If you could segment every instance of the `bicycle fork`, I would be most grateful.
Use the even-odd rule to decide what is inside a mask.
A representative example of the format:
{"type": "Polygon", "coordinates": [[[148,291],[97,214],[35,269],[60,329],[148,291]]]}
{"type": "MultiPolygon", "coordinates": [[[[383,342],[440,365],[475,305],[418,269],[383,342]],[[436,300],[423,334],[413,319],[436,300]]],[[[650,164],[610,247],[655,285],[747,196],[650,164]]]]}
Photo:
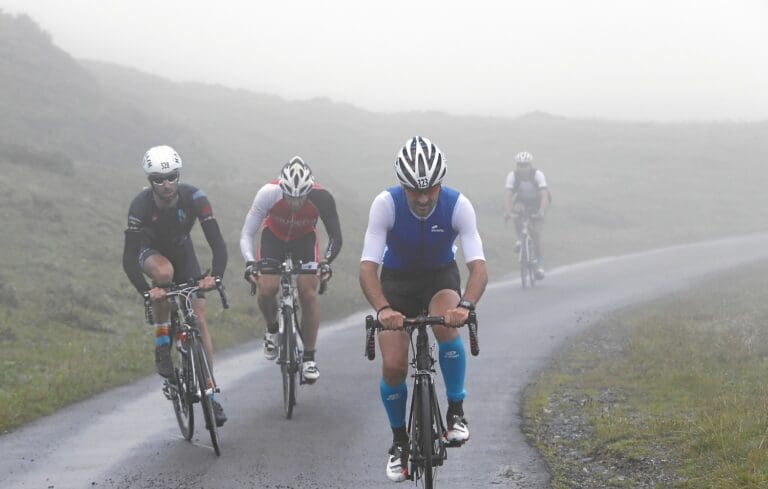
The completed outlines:
{"type": "MultiPolygon", "coordinates": [[[[280,352],[278,362],[280,364],[286,364],[292,373],[296,370],[301,371],[298,366],[301,362],[301,357],[304,349],[303,340],[300,327],[297,323],[297,315],[293,305],[286,303],[281,306],[281,310],[278,319],[278,336],[280,339],[280,352]],[[286,324],[286,318],[290,318],[290,325],[286,324]],[[295,354],[292,354],[290,350],[294,350],[295,354]]],[[[300,384],[304,383],[303,376],[300,376],[300,384]]]]}

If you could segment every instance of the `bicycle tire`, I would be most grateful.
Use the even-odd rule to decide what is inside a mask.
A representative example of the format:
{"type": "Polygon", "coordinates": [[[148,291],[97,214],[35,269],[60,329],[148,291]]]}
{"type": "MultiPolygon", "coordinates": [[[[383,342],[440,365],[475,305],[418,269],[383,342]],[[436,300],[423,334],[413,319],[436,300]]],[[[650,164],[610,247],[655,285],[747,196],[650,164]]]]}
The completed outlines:
{"type": "Polygon", "coordinates": [[[209,432],[213,448],[217,456],[220,456],[220,447],[215,417],[213,412],[212,399],[213,392],[208,393],[208,385],[209,377],[207,361],[203,347],[200,341],[195,341],[194,344],[196,368],[200,393],[200,402],[204,417],[206,428],[209,432]]]}
{"type": "Polygon", "coordinates": [[[430,385],[428,381],[422,380],[419,385],[419,418],[418,416],[420,454],[422,458],[422,472],[425,489],[433,489],[434,479],[433,467],[434,447],[434,438],[432,404],[430,385]]]}
{"type": "Polygon", "coordinates": [[[527,254],[528,256],[528,264],[529,286],[532,288],[536,286],[536,267],[534,263],[536,259],[536,254],[532,253],[531,249],[533,246],[533,240],[529,235],[526,241],[526,246],[528,250],[527,254]]]}
{"type": "Polygon", "coordinates": [[[287,306],[283,311],[283,324],[281,356],[281,370],[283,386],[283,393],[284,411],[287,419],[291,419],[296,401],[296,388],[297,362],[293,334],[293,312],[287,306]]]}
{"type": "Polygon", "coordinates": [[[520,253],[519,264],[520,271],[521,277],[521,284],[523,289],[527,288],[528,272],[528,266],[527,239],[522,244],[520,253]]]}
{"type": "Polygon", "coordinates": [[[179,368],[174,369],[174,394],[172,402],[178,425],[182,435],[187,441],[191,440],[194,433],[193,388],[192,369],[190,354],[179,351],[179,368]]]}

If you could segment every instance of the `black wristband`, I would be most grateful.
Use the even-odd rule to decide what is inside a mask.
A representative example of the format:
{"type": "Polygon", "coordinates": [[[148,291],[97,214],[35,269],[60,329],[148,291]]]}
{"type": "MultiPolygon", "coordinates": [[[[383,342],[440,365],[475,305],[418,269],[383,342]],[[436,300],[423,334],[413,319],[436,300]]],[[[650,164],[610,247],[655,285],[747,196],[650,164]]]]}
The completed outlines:
{"type": "Polygon", "coordinates": [[[469,311],[474,311],[475,307],[473,303],[467,299],[463,298],[459,302],[456,307],[461,307],[466,309],[469,311]]]}

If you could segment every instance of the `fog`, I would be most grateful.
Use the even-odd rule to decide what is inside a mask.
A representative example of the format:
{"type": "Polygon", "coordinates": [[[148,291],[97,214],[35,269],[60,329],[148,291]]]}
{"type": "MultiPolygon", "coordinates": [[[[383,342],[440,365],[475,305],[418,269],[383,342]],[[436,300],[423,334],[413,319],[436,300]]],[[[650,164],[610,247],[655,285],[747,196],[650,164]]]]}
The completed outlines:
{"type": "Polygon", "coordinates": [[[273,94],[289,99],[326,97],[376,111],[438,110],[458,114],[515,116],[536,110],[572,117],[673,121],[710,120],[763,120],[768,118],[768,3],[756,0],[739,0],[614,2],[553,0],[530,2],[451,2],[433,0],[376,2],[334,1],[237,2],[167,1],[6,0],[1,7],[11,13],[27,13],[51,33],[54,43],[75,57],[115,62],[177,81],[200,81],[273,94]]]}
{"type": "MultiPolygon", "coordinates": [[[[0,242],[0,359],[0,445],[0,487],[68,486],[60,477],[88,477],[82,485],[157,487],[167,481],[206,481],[220,473],[244,484],[270,486],[377,487],[383,473],[371,470],[372,450],[384,461],[386,424],[371,423],[368,404],[301,401],[298,415],[318,430],[304,434],[344,448],[345,470],[340,473],[324,452],[267,450],[251,441],[284,439],[276,392],[277,370],[235,355],[216,357],[230,416],[223,441],[226,454],[213,465],[205,443],[184,444],[162,415],[139,425],[124,413],[169,412],[153,378],[96,400],[96,409],[73,405],[55,427],[42,420],[29,430],[20,426],[72,403],[153,372],[154,328],[144,325],[142,300],[122,270],[126,220],[131,201],[148,183],[139,163],[147,147],[173,145],[184,159],[182,180],[206,192],[230,255],[225,277],[232,307],[224,313],[214,295],[207,308],[217,352],[260,338],[265,322],[243,276],[239,234],[255,194],[295,154],[301,155],[336,202],[345,245],[333,264],[334,278],[321,303],[322,325],[371,309],[357,282],[371,200],[398,181],[391,165],[400,146],[415,133],[428,137],[443,150],[448,168],[444,183],[465,195],[474,207],[491,284],[479,307],[484,366],[475,363],[473,419],[498,441],[487,445],[482,434],[441,473],[463,475],[457,462],[472,468],[475,486],[512,482],[535,488],[515,467],[533,471],[524,434],[509,426],[521,411],[522,390],[554,352],[605,311],[666,294],[708,274],[767,256],[768,64],[765,2],[545,2],[472,3],[471,9],[434,2],[283,2],[276,4],[157,1],[6,1],[0,8],[0,242]],[[505,181],[520,150],[531,151],[552,192],[537,252],[547,278],[533,290],[522,291],[513,224],[504,220],[505,181]],[[94,449],[109,463],[94,463],[94,449]]],[[[648,425],[682,434],[713,424],[738,433],[737,448],[749,449],[746,479],[768,462],[755,459],[765,438],[763,383],[768,347],[764,330],[764,263],[740,282],[741,267],[726,278],[702,278],[716,292],[706,307],[669,302],[688,337],[646,334],[673,363],[649,360],[629,369],[633,380],[651,364],[673,373],[671,389],[689,399],[721,399],[728,422],[710,423],[707,402],[698,402],[706,419],[699,424],[686,404],[679,424],[635,422],[619,389],[593,390],[583,397],[559,388],[572,401],[607,392],[620,403],[608,411],[579,403],[599,415],[629,419],[654,446],[601,466],[623,469],[630,458],[645,473],[666,468],[637,453],[655,453],[663,436],[648,437],[648,425]],[[729,397],[711,397],[712,386],[739,387],[755,405],[755,431],[749,441],[729,397]],[[704,380],[703,396],[686,396],[679,381],[704,380]],[[689,346],[704,344],[719,351],[704,350],[707,362],[691,359],[689,346]],[[731,370],[715,364],[729,348],[738,353],[731,370]],[[734,328],[722,328],[719,317],[731,315],[734,328]],[[702,335],[691,324],[712,324],[702,335]],[[719,336],[702,343],[713,327],[719,336]],[[697,368],[692,376],[678,366],[697,368]]],[[[333,372],[362,373],[362,325],[326,328],[320,335],[324,382],[334,382],[333,372]]],[[[378,405],[378,395],[361,397],[357,387],[376,387],[376,373],[369,381],[337,381],[337,400],[356,399],[378,405]]],[[[198,224],[191,233],[203,271],[212,262],[211,249],[198,224]]],[[[721,434],[701,445],[729,455],[726,467],[730,475],[737,450],[723,450],[721,434]]],[[[622,356],[602,338],[587,346],[608,345],[610,359],[622,356]]],[[[711,463],[685,463],[698,471],[711,463]]],[[[468,276],[459,250],[462,280],[468,276]]],[[[328,238],[320,229],[320,250],[328,238]]]]}

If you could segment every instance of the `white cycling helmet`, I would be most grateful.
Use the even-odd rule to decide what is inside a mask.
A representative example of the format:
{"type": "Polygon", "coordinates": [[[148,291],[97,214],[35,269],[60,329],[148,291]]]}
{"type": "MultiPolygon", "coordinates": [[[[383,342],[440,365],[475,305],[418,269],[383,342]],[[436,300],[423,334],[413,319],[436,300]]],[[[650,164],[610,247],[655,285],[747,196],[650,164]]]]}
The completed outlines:
{"type": "Polygon", "coordinates": [[[446,173],[447,167],[445,158],[439,148],[426,138],[415,136],[408,140],[399,152],[395,164],[396,173],[399,181],[404,186],[415,189],[427,189],[440,184],[446,173]]]}
{"type": "Polygon", "coordinates": [[[529,152],[525,151],[523,151],[516,154],[514,159],[516,163],[532,163],[533,159],[533,155],[529,152]]]}
{"type": "Polygon", "coordinates": [[[159,174],[168,174],[182,169],[182,160],[176,151],[169,146],[156,146],[149,149],[145,154],[142,161],[143,169],[146,175],[159,174]]]}
{"type": "Polygon", "coordinates": [[[292,197],[302,197],[308,195],[313,187],[314,181],[311,169],[299,156],[295,156],[282,168],[279,180],[279,185],[285,195],[292,197]]]}

